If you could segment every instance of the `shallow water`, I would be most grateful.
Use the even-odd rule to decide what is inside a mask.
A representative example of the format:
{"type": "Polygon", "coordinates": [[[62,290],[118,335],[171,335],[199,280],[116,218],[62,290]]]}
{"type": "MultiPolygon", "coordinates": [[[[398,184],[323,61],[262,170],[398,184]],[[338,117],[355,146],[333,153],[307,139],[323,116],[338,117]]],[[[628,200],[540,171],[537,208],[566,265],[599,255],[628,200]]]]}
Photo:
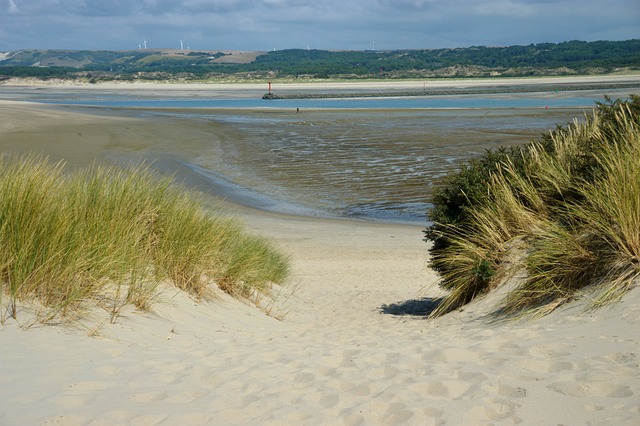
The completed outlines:
{"type": "Polygon", "coordinates": [[[493,109],[455,110],[358,110],[299,112],[278,112],[272,111],[188,113],[190,119],[210,121],[224,125],[224,136],[211,139],[211,150],[187,161],[198,166],[201,171],[288,204],[299,205],[332,215],[399,222],[424,223],[432,189],[463,161],[500,146],[525,143],[559,124],[564,124],[585,113],[579,109],[529,109],[525,110],[493,109]]]}
{"type": "Polygon", "coordinates": [[[30,100],[49,103],[73,104],[77,105],[126,108],[173,108],[186,109],[197,108],[244,109],[248,108],[304,110],[331,109],[414,109],[527,108],[560,108],[590,106],[597,100],[602,100],[602,92],[595,90],[552,93],[546,92],[499,94],[455,95],[360,97],[346,98],[312,98],[264,100],[260,96],[231,98],[208,96],[192,92],[187,96],[180,94],[169,97],[156,96],[151,93],[135,93],[99,91],[81,91],[35,92],[30,95],[30,100]]]}
{"type": "Polygon", "coordinates": [[[0,95],[56,104],[91,106],[112,113],[164,119],[180,119],[197,124],[199,140],[195,154],[177,142],[166,153],[209,179],[213,188],[232,200],[256,207],[286,212],[424,224],[432,189],[463,162],[489,149],[526,143],[560,124],[565,124],[591,110],[596,100],[602,100],[602,94],[580,92],[555,94],[477,95],[443,97],[265,101],[253,98],[240,99],[165,97],[155,94],[143,98],[123,92],[75,91],[48,91],[6,92],[3,88],[0,95]]]}

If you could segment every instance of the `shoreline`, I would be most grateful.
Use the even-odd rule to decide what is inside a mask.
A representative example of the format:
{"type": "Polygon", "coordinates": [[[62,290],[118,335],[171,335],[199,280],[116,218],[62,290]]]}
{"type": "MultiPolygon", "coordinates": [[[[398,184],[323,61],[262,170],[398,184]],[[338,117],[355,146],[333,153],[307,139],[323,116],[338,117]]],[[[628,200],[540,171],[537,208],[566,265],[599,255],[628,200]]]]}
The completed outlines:
{"type": "MultiPolygon", "coordinates": [[[[12,91],[0,84],[0,97],[9,98],[3,102],[37,101],[32,105],[42,105],[70,113],[87,114],[116,120],[127,116],[142,123],[151,115],[156,115],[154,125],[168,128],[158,120],[167,120],[161,114],[174,114],[180,119],[205,118],[207,114],[291,114],[291,108],[266,101],[260,106],[236,107],[223,106],[167,107],[154,106],[84,105],[67,99],[75,97],[82,98],[83,93],[115,98],[123,93],[145,100],[161,99],[169,93],[169,99],[203,99],[209,96],[217,97],[244,98],[253,94],[257,86],[253,83],[227,85],[225,90],[217,91],[219,84],[206,89],[201,85],[184,84],[170,85],[158,83],[148,84],[127,83],[126,85],[100,84],[90,85],[36,86],[25,89],[17,85],[12,91]],[[65,103],[37,102],[43,94],[50,93],[53,100],[60,95],[65,103]]],[[[271,195],[264,187],[261,193],[252,182],[239,183],[228,170],[202,167],[200,163],[176,150],[164,150],[168,143],[161,148],[154,147],[153,139],[167,139],[162,132],[150,129],[154,136],[146,135],[137,138],[145,142],[138,149],[141,155],[156,163],[162,162],[167,165],[159,167],[160,172],[172,174],[182,168],[181,177],[187,182],[199,181],[199,189],[243,205],[261,210],[307,215],[313,217],[330,217],[360,220],[370,220],[377,223],[393,223],[428,226],[427,218],[413,210],[404,213],[399,209],[380,212],[356,205],[335,206],[320,206],[302,202],[290,193],[283,200],[271,195]],[[176,154],[178,161],[173,161],[170,153],[176,154]],[[332,211],[333,207],[344,211],[332,211]]],[[[547,88],[549,84],[584,84],[591,88],[595,82],[603,81],[607,84],[624,84],[636,80],[640,88],[640,74],[631,76],[604,76],[573,78],[535,78],[485,79],[455,79],[438,82],[444,91],[473,91],[477,87],[498,91],[490,95],[499,100],[517,96],[512,90],[515,84],[534,90],[547,88]]],[[[304,97],[314,89],[318,98],[340,97],[371,98],[380,94],[376,91],[381,87],[391,90],[403,90],[410,85],[415,85],[416,81],[375,81],[369,82],[288,83],[285,90],[293,100],[302,92],[304,97]],[[327,85],[347,92],[322,93],[327,85]]],[[[377,114],[403,112],[456,113],[456,111],[481,111],[485,108],[466,106],[448,107],[436,102],[433,108],[412,107],[380,109],[366,109],[354,104],[352,108],[328,107],[304,107],[297,110],[306,114],[373,111],[377,114]]],[[[567,106],[550,106],[549,114],[580,116],[587,107],[567,106]]],[[[541,110],[542,107],[528,106],[519,107],[517,102],[494,110],[507,114],[541,110]]],[[[545,105],[553,98],[561,98],[565,92],[539,93],[545,95],[538,101],[545,105]]],[[[106,123],[102,128],[104,133],[115,133],[121,139],[128,137],[125,132],[111,129],[106,123]]],[[[197,155],[198,149],[208,149],[204,143],[195,141],[191,152],[197,155]]],[[[185,128],[183,132],[168,130],[179,141],[189,130],[185,128]]],[[[138,134],[142,135],[150,130],[148,125],[141,123],[138,134]]],[[[116,161],[122,164],[131,160],[123,152],[116,161]]],[[[403,99],[403,92],[386,92],[395,99],[403,99]]],[[[206,138],[208,131],[200,122],[200,137],[206,138]]],[[[312,120],[308,114],[290,120],[312,120]]],[[[67,139],[80,139],[74,134],[68,134],[67,139]]],[[[496,141],[504,136],[495,134],[496,141]]],[[[104,153],[113,157],[113,152],[104,153]]]]}
{"type": "MultiPolygon", "coordinates": [[[[341,203],[340,199],[328,199],[319,203],[309,197],[309,192],[291,193],[293,186],[280,186],[273,180],[273,188],[258,184],[250,178],[238,179],[237,172],[229,169],[218,161],[204,161],[199,157],[219,158],[222,145],[233,148],[233,128],[224,124],[224,120],[207,120],[207,114],[248,114],[249,118],[256,114],[282,114],[290,117],[291,123],[324,121],[326,114],[342,114],[346,112],[372,112],[366,109],[305,109],[303,117],[286,109],[241,108],[237,109],[195,108],[191,109],[96,106],[38,103],[21,103],[17,101],[0,101],[5,103],[6,116],[11,117],[10,103],[41,114],[45,111],[52,116],[68,117],[68,121],[78,125],[66,127],[52,121],[31,121],[29,128],[24,129],[32,135],[20,143],[14,142],[12,150],[18,153],[26,151],[21,146],[36,143],[37,151],[44,152],[57,161],[70,156],[71,164],[78,164],[80,155],[70,147],[77,146],[89,151],[82,164],[90,164],[92,149],[99,149],[94,158],[102,158],[126,166],[132,161],[148,161],[160,173],[178,176],[180,181],[212,196],[218,196],[230,202],[263,211],[318,217],[420,226],[427,226],[426,211],[428,203],[418,211],[416,207],[405,208],[400,204],[390,209],[376,209],[373,204],[341,203]],[[52,149],[52,144],[36,140],[40,138],[61,145],[61,150],[52,149]],[[37,130],[41,125],[54,127],[51,132],[37,130]],[[97,138],[93,141],[87,139],[92,133],[97,138]],[[179,147],[171,141],[181,141],[179,147]],[[124,124],[119,126],[118,120],[122,120],[124,124]],[[132,143],[126,141],[133,137],[132,143]],[[164,112],[179,113],[173,115],[164,112]]],[[[531,112],[535,114],[572,117],[580,116],[584,108],[566,107],[543,110],[539,108],[526,107],[522,108],[496,109],[497,116],[531,112]]],[[[480,111],[472,108],[435,108],[427,110],[441,120],[453,114],[457,117],[460,111],[480,111]]],[[[418,113],[419,109],[375,109],[374,114],[407,111],[411,114],[418,113]]],[[[480,129],[481,137],[504,138],[499,132],[492,136],[485,136],[486,130],[480,129]]]]}
{"type": "Polygon", "coordinates": [[[289,217],[295,216],[323,220],[352,221],[356,223],[389,224],[424,227],[426,222],[403,219],[390,219],[371,217],[348,217],[329,210],[280,199],[230,181],[224,174],[204,169],[199,165],[190,161],[196,158],[200,152],[210,149],[208,140],[202,136],[224,131],[210,128],[211,122],[198,123],[190,119],[173,118],[168,122],[164,116],[127,117],[127,110],[148,111],[143,109],[70,106],[32,102],[0,100],[0,114],[7,119],[0,126],[0,150],[5,154],[19,156],[31,153],[48,157],[52,162],[65,161],[72,170],[77,167],[88,167],[97,160],[126,167],[132,164],[147,163],[159,174],[173,176],[176,182],[220,202],[230,211],[237,207],[258,213],[279,214],[289,217]],[[181,150],[173,146],[173,141],[182,138],[181,150]],[[2,137],[8,133],[13,140],[2,137]]]}
{"type": "MultiPolygon", "coordinates": [[[[640,288],[633,289],[622,301],[594,312],[583,312],[584,303],[576,301],[539,320],[502,322],[487,316],[508,287],[438,320],[428,321],[424,318],[442,294],[436,274],[427,268],[428,252],[419,226],[382,224],[344,219],[335,220],[264,212],[223,201],[212,194],[205,195],[215,211],[239,217],[250,231],[268,238],[293,260],[289,286],[273,290],[281,296],[275,304],[263,307],[279,320],[222,293],[214,302],[198,302],[179,292],[166,290],[149,313],[125,309],[115,323],[110,323],[106,312],[92,311],[76,325],[30,325],[27,311],[20,310],[17,322],[7,317],[0,326],[0,338],[5,349],[0,355],[0,424],[183,424],[187,425],[324,424],[593,424],[635,425],[640,417],[640,335],[640,288]]],[[[120,163],[158,158],[179,138],[188,142],[181,149],[196,153],[205,148],[196,136],[180,128],[145,118],[84,114],[75,109],[0,100],[0,149],[9,153],[42,152],[54,161],[65,158],[71,168],[87,166],[96,160],[120,163]]]]}
{"type": "Polygon", "coordinates": [[[432,96],[453,96],[476,95],[505,95],[530,94],[608,90],[640,89],[640,81],[632,83],[596,83],[580,85],[559,82],[547,84],[505,85],[496,86],[492,85],[472,87],[445,87],[438,89],[431,88],[427,89],[425,84],[422,90],[418,89],[411,91],[376,92],[348,93],[308,93],[300,92],[281,95],[274,93],[268,93],[262,97],[266,100],[291,99],[327,99],[354,98],[358,97],[369,98],[432,96]]]}
{"type": "MultiPolygon", "coordinates": [[[[498,91],[510,86],[522,87],[559,86],[583,87],[587,85],[601,87],[612,85],[640,85],[640,73],[636,74],[581,76],[535,77],[457,78],[398,80],[344,80],[308,81],[274,80],[271,86],[273,92],[282,91],[286,93],[296,92],[323,93],[334,91],[338,93],[348,91],[352,93],[381,92],[386,93],[415,91],[422,92],[427,88],[431,90],[444,91],[448,89],[463,89],[472,90],[480,88],[492,88],[498,91]]],[[[269,89],[269,83],[266,79],[260,82],[183,82],[170,83],[164,82],[108,82],[92,84],[73,81],[20,79],[15,78],[0,82],[0,88],[33,88],[95,90],[120,90],[124,89],[145,92],[155,92],[165,96],[185,91],[198,96],[214,94],[239,97],[254,96],[262,97],[269,89]]]]}

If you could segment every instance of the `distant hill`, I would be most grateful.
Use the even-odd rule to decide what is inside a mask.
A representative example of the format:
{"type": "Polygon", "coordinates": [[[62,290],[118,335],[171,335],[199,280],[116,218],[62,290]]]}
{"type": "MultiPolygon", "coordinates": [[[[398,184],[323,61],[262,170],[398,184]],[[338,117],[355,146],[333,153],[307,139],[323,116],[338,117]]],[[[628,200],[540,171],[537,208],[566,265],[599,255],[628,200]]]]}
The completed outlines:
{"type": "Polygon", "coordinates": [[[214,64],[218,62],[244,64],[255,61],[256,57],[265,52],[215,51],[199,51],[168,49],[143,49],[131,51],[101,51],[45,50],[24,50],[0,54],[0,66],[45,67],[63,67],[88,70],[93,69],[129,68],[133,70],[140,70],[153,66],[178,64],[187,66],[214,64]],[[223,56],[226,60],[220,61],[223,56]]]}
{"type": "Polygon", "coordinates": [[[478,46],[468,48],[376,51],[330,51],[293,49],[268,52],[212,51],[196,51],[169,49],[145,49],[129,51],[28,50],[0,53],[0,77],[81,78],[93,80],[170,79],[210,79],[233,75],[237,78],[375,78],[471,77],[596,74],[610,73],[620,69],[640,70],[640,40],[623,41],[569,42],[532,44],[525,46],[494,47],[478,46]]]}

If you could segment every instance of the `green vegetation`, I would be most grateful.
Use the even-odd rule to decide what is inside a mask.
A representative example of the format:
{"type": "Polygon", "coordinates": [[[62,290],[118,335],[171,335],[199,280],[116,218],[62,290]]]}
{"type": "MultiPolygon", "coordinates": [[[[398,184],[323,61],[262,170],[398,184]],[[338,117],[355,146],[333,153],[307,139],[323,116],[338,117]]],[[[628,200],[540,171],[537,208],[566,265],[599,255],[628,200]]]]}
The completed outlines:
{"type": "Polygon", "coordinates": [[[272,283],[281,283],[288,274],[288,260],[263,239],[247,234],[235,220],[216,216],[206,209],[196,195],[164,178],[155,175],[145,166],[127,170],[98,166],[74,173],[63,173],[63,164],[51,165],[45,160],[31,156],[18,159],[4,157],[0,159],[0,319],[17,316],[18,302],[36,302],[45,309],[40,314],[41,321],[66,316],[91,303],[106,308],[114,319],[123,305],[131,304],[140,309],[148,309],[156,299],[158,287],[163,283],[173,285],[198,298],[211,298],[214,284],[232,295],[257,300],[268,295],[272,283]]]}
{"type": "Polygon", "coordinates": [[[41,51],[33,50],[13,52],[0,62],[0,76],[32,76],[42,78],[60,77],[65,78],[85,78],[88,71],[93,78],[106,80],[121,79],[209,79],[234,77],[247,79],[264,78],[410,78],[564,75],[614,72],[620,68],[636,70],[640,67],[640,40],[622,41],[570,42],[531,44],[527,46],[492,47],[478,46],[466,48],[378,51],[331,51],[292,49],[261,53],[249,64],[237,54],[237,61],[232,53],[202,51],[150,50],[122,51],[41,51]],[[43,74],[41,68],[53,68],[49,74],[43,74]],[[224,62],[217,61],[222,55],[226,57],[224,62]]]}
{"type": "Polygon", "coordinates": [[[571,299],[579,291],[586,288],[599,290],[592,303],[596,306],[617,298],[637,282],[640,272],[640,96],[632,95],[629,100],[598,103],[592,115],[582,123],[577,121],[523,147],[489,152],[482,158],[473,161],[448,178],[434,196],[434,207],[428,214],[432,224],[425,232],[426,240],[431,242],[431,266],[442,275],[441,286],[450,292],[431,315],[438,316],[460,307],[497,286],[515,257],[526,270],[526,279],[508,295],[502,306],[502,313],[513,314],[531,311],[545,313],[571,299]]]}
{"type": "Polygon", "coordinates": [[[532,44],[528,46],[493,47],[478,46],[466,48],[445,49],[379,51],[352,51],[286,50],[270,52],[257,58],[256,62],[246,67],[255,72],[269,70],[280,75],[308,75],[316,77],[341,76],[361,76],[378,77],[381,70],[384,76],[402,78],[429,75],[437,76],[436,70],[445,70],[442,74],[453,74],[463,77],[470,72],[483,74],[487,76],[498,73],[505,76],[526,75],[536,75],[536,69],[552,69],[565,68],[565,73],[585,72],[589,68],[602,68],[610,71],[617,67],[640,66],[640,39],[621,42],[611,42],[607,41],[589,42],[574,41],[556,44],[552,43],[532,44]],[[468,67],[477,67],[472,72],[468,67]],[[450,70],[457,67],[461,69],[450,70]]]}

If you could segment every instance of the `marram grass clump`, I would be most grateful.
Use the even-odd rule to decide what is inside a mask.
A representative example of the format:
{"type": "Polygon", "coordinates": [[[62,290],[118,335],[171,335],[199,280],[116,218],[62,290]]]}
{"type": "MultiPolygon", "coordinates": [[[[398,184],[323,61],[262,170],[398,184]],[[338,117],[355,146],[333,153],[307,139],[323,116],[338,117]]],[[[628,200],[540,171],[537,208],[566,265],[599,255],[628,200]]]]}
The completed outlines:
{"type": "Polygon", "coordinates": [[[575,122],[521,148],[488,153],[484,158],[473,162],[451,177],[434,198],[436,206],[429,214],[433,224],[425,231],[426,239],[434,243],[431,248],[431,264],[442,276],[442,287],[450,291],[431,316],[438,316],[458,308],[499,285],[503,270],[512,247],[517,246],[520,252],[520,263],[526,268],[526,279],[504,299],[500,312],[513,315],[531,312],[543,314],[572,299],[583,289],[593,290],[592,306],[599,306],[618,298],[639,281],[640,273],[640,97],[631,95],[630,100],[599,103],[593,113],[583,123],[575,122]]]}
{"type": "Polygon", "coordinates": [[[199,298],[210,297],[213,284],[234,295],[244,297],[265,297],[272,284],[281,284],[288,275],[288,259],[263,239],[247,234],[237,221],[231,218],[216,216],[201,203],[197,195],[176,184],[170,179],[156,175],[145,165],[126,170],[114,167],[96,166],[74,173],[64,173],[62,164],[52,165],[41,157],[28,156],[21,158],[1,157],[0,163],[0,318],[16,317],[20,302],[36,302],[45,309],[42,320],[78,312],[78,308],[91,304],[103,306],[115,315],[123,305],[130,304],[145,310],[156,300],[158,285],[167,282],[199,298]]]}

